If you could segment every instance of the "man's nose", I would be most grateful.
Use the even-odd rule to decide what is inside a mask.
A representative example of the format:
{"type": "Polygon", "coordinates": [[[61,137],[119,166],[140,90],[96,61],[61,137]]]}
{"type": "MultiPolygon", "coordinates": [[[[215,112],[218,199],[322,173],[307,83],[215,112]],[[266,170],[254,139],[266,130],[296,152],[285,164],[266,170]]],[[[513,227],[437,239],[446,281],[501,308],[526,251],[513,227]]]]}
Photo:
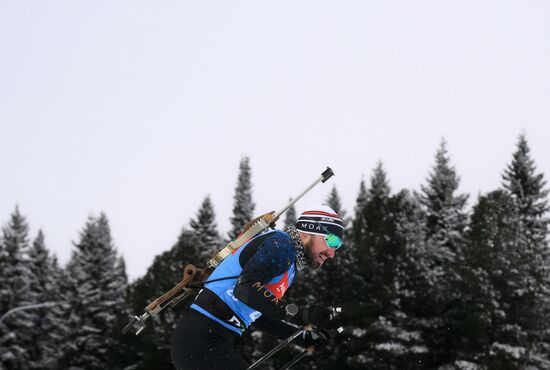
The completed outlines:
{"type": "Polygon", "coordinates": [[[327,251],[327,256],[332,259],[333,257],[334,259],[335,253],[335,249],[329,247],[327,251]]]}

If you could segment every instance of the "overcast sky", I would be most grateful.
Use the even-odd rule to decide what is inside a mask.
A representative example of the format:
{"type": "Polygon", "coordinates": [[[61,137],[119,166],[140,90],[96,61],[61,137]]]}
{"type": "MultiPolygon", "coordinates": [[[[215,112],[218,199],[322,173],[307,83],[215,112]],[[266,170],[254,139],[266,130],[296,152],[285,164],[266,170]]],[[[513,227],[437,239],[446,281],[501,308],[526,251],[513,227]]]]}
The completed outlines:
{"type": "Polygon", "coordinates": [[[418,189],[428,175],[442,136],[447,139],[452,161],[462,179],[460,191],[471,194],[470,206],[479,194],[499,187],[503,170],[510,161],[519,133],[525,132],[540,172],[550,173],[550,1],[528,1],[150,1],[0,0],[0,223],[5,224],[17,203],[30,224],[33,238],[42,227],[48,247],[65,263],[89,214],[107,213],[116,245],[125,258],[131,279],[143,275],[155,255],[171,247],[206,195],[211,194],[221,231],[228,231],[239,160],[250,155],[257,214],[282,207],[288,199],[309,185],[329,164],[337,176],[308,195],[296,208],[322,202],[332,185],[336,185],[350,213],[363,175],[368,178],[379,159],[385,164],[393,190],[418,189]]]}

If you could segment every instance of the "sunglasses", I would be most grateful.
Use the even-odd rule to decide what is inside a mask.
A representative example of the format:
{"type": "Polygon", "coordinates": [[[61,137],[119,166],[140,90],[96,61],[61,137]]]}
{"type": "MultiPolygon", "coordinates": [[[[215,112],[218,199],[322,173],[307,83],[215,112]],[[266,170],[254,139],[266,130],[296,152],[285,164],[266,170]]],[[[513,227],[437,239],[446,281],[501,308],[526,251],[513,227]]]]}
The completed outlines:
{"type": "Polygon", "coordinates": [[[330,233],[328,229],[323,225],[318,222],[314,221],[311,221],[317,223],[326,234],[325,233],[324,239],[326,243],[329,248],[338,249],[342,246],[342,239],[336,235],[332,233],[330,233]]]}
{"type": "Polygon", "coordinates": [[[335,249],[339,249],[342,245],[342,239],[336,235],[334,234],[329,234],[325,235],[324,239],[328,247],[335,249]]]}

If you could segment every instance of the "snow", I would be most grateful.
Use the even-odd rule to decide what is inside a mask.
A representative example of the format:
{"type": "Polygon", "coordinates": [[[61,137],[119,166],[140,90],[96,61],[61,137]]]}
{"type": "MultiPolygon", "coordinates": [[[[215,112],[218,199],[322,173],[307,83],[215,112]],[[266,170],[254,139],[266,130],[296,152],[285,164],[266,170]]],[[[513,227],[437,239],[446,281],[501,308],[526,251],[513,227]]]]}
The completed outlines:
{"type": "Polygon", "coordinates": [[[498,352],[503,352],[509,355],[513,358],[516,359],[520,359],[526,353],[526,349],[525,347],[515,346],[499,343],[497,342],[492,344],[491,349],[491,354],[494,355],[498,352]]]}
{"type": "Polygon", "coordinates": [[[367,331],[366,329],[356,328],[355,327],[352,331],[352,333],[355,337],[359,338],[364,336],[365,334],[366,336],[367,331]]]}
{"type": "Polygon", "coordinates": [[[475,370],[482,369],[482,367],[478,364],[472,362],[460,360],[455,362],[456,369],[461,370],[475,370]]]}

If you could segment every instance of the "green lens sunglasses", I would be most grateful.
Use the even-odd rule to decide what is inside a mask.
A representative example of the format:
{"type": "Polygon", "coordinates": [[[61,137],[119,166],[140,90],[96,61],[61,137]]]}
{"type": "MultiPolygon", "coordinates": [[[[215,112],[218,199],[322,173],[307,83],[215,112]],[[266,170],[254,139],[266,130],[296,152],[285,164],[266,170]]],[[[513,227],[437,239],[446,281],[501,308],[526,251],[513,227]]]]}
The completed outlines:
{"type": "Polygon", "coordinates": [[[329,234],[325,235],[324,239],[328,247],[335,249],[339,249],[342,245],[342,239],[336,235],[334,234],[329,234]]]}

